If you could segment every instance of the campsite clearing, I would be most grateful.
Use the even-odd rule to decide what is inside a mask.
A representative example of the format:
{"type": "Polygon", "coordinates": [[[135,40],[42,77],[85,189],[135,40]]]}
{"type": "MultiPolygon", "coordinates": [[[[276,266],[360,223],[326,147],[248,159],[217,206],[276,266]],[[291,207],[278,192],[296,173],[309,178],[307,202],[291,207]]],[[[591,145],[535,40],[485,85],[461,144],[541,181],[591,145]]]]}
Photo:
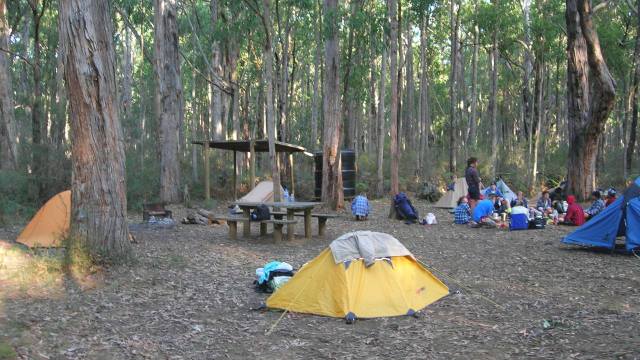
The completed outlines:
{"type": "MultiPolygon", "coordinates": [[[[98,358],[121,359],[154,358],[264,358],[516,358],[611,358],[632,359],[640,356],[640,261],[632,255],[584,250],[560,244],[560,239],[572,228],[551,226],[544,230],[511,232],[493,229],[475,229],[451,224],[451,215],[444,210],[435,210],[422,201],[413,202],[421,215],[434,211],[440,224],[429,227],[405,224],[387,218],[388,201],[371,201],[372,213],[369,221],[355,222],[348,215],[333,220],[326,237],[305,240],[303,223],[296,224],[296,240],[274,244],[270,237],[230,240],[225,226],[178,225],[175,229],[138,231],[134,248],[139,262],[130,266],[116,267],[96,277],[97,287],[84,291],[71,279],[41,284],[40,295],[34,293],[37,289],[22,289],[17,285],[10,292],[11,279],[0,276],[0,343],[9,344],[22,358],[98,358]],[[451,294],[427,307],[418,318],[398,317],[361,320],[350,326],[340,319],[292,313],[286,315],[269,337],[263,335],[283,313],[276,311],[253,311],[268,295],[253,291],[252,281],[255,269],[274,259],[289,262],[297,268],[318,255],[334,238],[353,230],[369,230],[389,233],[398,239],[440,279],[449,286],[451,294]]],[[[0,239],[15,240],[20,228],[0,228],[0,239]]],[[[185,217],[186,209],[173,208],[175,218],[185,217]]],[[[8,266],[0,266],[0,275],[7,271],[8,266]]],[[[142,221],[138,215],[131,222],[142,221]]]]}

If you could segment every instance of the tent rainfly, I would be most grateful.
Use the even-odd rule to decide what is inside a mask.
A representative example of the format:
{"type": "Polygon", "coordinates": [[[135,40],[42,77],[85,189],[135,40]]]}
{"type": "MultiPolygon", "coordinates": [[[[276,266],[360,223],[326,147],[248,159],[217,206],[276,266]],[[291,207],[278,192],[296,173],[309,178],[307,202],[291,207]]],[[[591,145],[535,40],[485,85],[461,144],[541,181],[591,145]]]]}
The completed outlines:
{"type": "Polygon", "coordinates": [[[638,177],[632,185],[626,189],[622,195],[614,202],[593,218],[562,239],[562,243],[614,250],[617,236],[625,236],[626,250],[630,252],[640,250],[640,177],[638,177]]]}
{"type": "Polygon", "coordinates": [[[70,224],[71,202],[71,191],[67,190],[54,196],[43,205],[18,237],[16,241],[21,243],[29,247],[61,247],[61,239],[68,231],[70,224]]]}
{"type": "Polygon", "coordinates": [[[440,208],[455,208],[457,205],[457,200],[461,197],[467,195],[468,191],[468,187],[465,178],[461,177],[456,179],[454,187],[454,190],[450,190],[445,193],[442,197],[433,207],[440,208]]]}
{"type": "Polygon", "coordinates": [[[359,318],[366,318],[411,315],[448,294],[448,288],[425,268],[398,240],[387,234],[368,231],[358,231],[345,234],[334,241],[314,259],[306,264],[286,283],[268,298],[266,303],[268,307],[303,313],[334,317],[344,317],[349,323],[359,318]]]}

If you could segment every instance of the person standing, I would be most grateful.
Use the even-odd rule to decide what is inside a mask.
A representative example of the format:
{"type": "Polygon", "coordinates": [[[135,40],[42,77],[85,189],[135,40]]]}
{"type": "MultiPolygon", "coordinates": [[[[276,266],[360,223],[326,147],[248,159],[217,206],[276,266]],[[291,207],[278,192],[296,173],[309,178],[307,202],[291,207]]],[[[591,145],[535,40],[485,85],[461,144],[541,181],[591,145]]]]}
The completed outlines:
{"type": "Polygon", "coordinates": [[[467,167],[465,171],[465,178],[467,183],[469,195],[469,205],[472,211],[475,207],[477,203],[480,199],[480,191],[482,184],[478,169],[477,170],[478,163],[478,159],[474,157],[470,157],[467,161],[467,167]]]}

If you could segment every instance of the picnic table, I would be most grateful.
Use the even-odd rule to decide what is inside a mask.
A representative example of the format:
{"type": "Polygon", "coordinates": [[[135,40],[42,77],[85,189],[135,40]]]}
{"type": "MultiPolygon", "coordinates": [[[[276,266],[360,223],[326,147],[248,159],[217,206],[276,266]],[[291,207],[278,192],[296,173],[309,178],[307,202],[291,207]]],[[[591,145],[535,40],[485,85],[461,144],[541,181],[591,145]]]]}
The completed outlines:
{"type": "Polygon", "coordinates": [[[287,225],[287,229],[288,233],[293,234],[295,225],[294,218],[297,212],[304,212],[304,218],[305,238],[310,239],[311,237],[311,229],[312,209],[323,204],[320,202],[250,202],[238,201],[233,204],[238,206],[243,212],[243,217],[248,220],[243,220],[243,236],[250,236],[250,221],[249,221],[251,210],[260,205],[265,205],[272,208],[276,208],[285,209],[287,220],[293,221],[287,225]]]}

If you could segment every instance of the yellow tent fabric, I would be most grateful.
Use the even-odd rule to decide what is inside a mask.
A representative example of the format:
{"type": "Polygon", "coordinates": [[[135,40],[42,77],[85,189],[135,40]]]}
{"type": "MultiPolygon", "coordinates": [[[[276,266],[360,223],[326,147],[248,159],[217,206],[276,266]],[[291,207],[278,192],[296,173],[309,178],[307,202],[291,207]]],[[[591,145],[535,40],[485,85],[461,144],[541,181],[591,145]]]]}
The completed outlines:
{"type": "Polygon", "coordinates": [[[70,225],[71,201],[71,191],[67,190],[54,196],[41,207],[33,218],[18,237],[16,241],[30,247],[57,247],[61,246],[61,239],[68,230],[70,225]]]}
{"type": "Polygon", "coordinates": [[[335,317],[345,317],[350,314],[356,318],[371,318],[412,314],[418,311],[448,294],[448,288],[414,259],[410,256],[391,257],[391,262],[384,260],[377,260],[373,265],[366,267],[362,259],[336,264],[331,251],[328,247],[314,259],[302,267],[294,277],[269,297],[266,303],[268,307],[304,313],[335,317]]]}

